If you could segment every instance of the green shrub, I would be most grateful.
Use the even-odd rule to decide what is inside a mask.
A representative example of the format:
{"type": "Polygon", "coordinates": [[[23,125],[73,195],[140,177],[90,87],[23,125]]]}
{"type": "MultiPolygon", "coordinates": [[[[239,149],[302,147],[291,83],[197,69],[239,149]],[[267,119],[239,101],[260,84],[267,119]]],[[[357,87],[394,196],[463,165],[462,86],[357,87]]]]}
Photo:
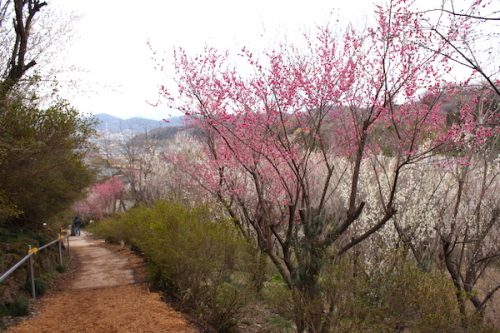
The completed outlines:
{"type": "Polygon", "coordinates": [[[221,332],[228,332],[233,328],[244,300],[250,293],[248,279],[240,277],[250,275],[243,271],[247,268],[245,260],[249,247],[233,224],[228,220],[215,216],[210,207],[204,206],[192,208],[169,202],[159,202],[153,208],[142,207],[136,208],[114,219],[100,222],[91,228],[95,235],[112,242],[123,241],[142,250],[148,265],[148,270],[151,280],[178,298],[182,306],[221,332]]]}
{"type": "MultiPolygon", "coordinates": [[[[0,303],[0,320],[3,316],[7,316],[9,313],[8,309],[5,303],[0,303]]],[[[0,322],[1,324],[1,320],[0,322]]]]}
{"type": "MultiPolygon", "coordinates": [[[[36,296],[43,296],[41,295],[45,294],[47,288],[46,283],[43,279],[37,278],[36,277],[34,281],[36,296]]],[[[27,292],[32,293],[32,287],[31,280],[28,279],[28,280],[25,285],[25,288],[27,292]]]]}
{"type": "MultiPolygon", "coordinates": [[[[411,261],[399,259],[390,267],[367,268],[359,263],[355,272],[350,258],[344,258],[339,262],[326,268],[322,277],[322,288],[325,298],[335,299],[336,308],[332,322],[332,331],[339,332],[389,332],[400,331],[416,333],[421,332],[464,332],[461,327],[460,316],[456,303],[453,286],[449,283],[449,278],[440,272],[421,272],[411,261]]],[[[478,333],[480,328],[476,326],[478,333]]]]}
{"type": "Polygon", "coordinates": [[[29,302],[28,298],[24,297],[18,297],[18,298],[13,301],[13,302],[5,304],[5,309],[6,307],[7,312],[6,314],[10,316],[24,316],[28,314],[29,312],[29,302]]]}

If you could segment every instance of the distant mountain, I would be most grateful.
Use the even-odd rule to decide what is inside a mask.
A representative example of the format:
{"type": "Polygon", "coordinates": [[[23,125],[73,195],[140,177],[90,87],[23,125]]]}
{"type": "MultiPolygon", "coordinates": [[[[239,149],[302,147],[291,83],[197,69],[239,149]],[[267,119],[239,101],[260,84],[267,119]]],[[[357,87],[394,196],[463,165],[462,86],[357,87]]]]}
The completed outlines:
{"type": "Polygon", "coordinates": [[[183,122],[183,117],[172,117],[168,119],[168,122],[164,121],[160,121],[136,117],[128,119],[122,119],[105,113],[101,113],[95,115],[99,122],[97,126],[97,130],[102,132],[106,131],[111,133],[130,132],[137,134],[156,129],[166,127],[170,127],[181,126],[183,122]]]}

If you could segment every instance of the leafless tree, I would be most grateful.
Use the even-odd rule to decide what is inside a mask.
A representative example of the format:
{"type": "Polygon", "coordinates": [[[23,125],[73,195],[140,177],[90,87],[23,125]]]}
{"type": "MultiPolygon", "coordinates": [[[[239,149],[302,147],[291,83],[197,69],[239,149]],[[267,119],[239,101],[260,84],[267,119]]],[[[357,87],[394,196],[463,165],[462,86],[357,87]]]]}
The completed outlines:
{"type": "Polygon", "coordinates": [[[61,64],[53,65],[54,60],[61,52],[61,47],[71,36],[72,23],[77,17],[73,14],[59,15],[56,9],[49,6],[46,1],[38,0],[0,0],[0,100],[4,100],[14,88],[18,87],[23,96],[34,86],[37,90],[37,95],[40,95],[40,85],[34,83],[43,82],[45,86],[56,84],[55,75],[63,70],[61,64]]]}
{"type": "Polygon", "coordinates": [[[7,60],[7,63],[3,64],[3,74],[2,81],[0,85],[0,98],[3,99],[12,88],[30,68],[36,65],[36,60],[30,57],[31,50],[29,49],[33,28],[34,19],[38,14],[47,4],[45,1],[35,0],[8,0],[0,5],[2,17],[0,19],[1,37],[3,42],[2,47],[3,58],[7,60]],[[7,20],[12,17],[13,23],[13,29],[7,28],[7,20]],[[11,13],[11,6],[13,10],[11,13]]]}

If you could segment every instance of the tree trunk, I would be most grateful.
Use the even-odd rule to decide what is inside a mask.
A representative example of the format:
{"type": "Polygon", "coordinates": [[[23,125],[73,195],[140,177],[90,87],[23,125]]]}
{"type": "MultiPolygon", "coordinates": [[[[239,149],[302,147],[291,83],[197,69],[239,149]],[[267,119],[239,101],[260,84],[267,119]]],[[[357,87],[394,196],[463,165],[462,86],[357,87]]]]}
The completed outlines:
{"type": "Polygon", "coordinates": [[[468,323],[465,300],[463,295],[464,291],[460,282],[460,278],[459,273],[453,262],[451,257],[452,253],[450,249],[451,245],[449,241],[441,239],[445,265],[448,271],[452,278],[452,281],[455,288],[455,293],[459,309],[461,316],[461,323],[463,328],[467,328],[468,323]]]}
{"type": "Polygon", "coordinates": [[[323,299],[319,282],[320,273],[324,263],[325,257],[324,249],[320,246],[316,245],[310,245],[310,249],[306,250],[304,261],[305,264],[296,271],[294,278],[293,290],[295,307],[295,320],[298,332],[317,333],[321,333],[325,332],[325,327],[326,318],[324,318],[325,310],[325,305],[323,299]]]}
{"type": "Polygon", "coordinates": [[[252,273],[252,282],[255,289],[258,293],[262,290],[264,283],[266,279],[267,255],[264,252],[260,251],[257,254],[257,264],[255,269],[252,273]]]}

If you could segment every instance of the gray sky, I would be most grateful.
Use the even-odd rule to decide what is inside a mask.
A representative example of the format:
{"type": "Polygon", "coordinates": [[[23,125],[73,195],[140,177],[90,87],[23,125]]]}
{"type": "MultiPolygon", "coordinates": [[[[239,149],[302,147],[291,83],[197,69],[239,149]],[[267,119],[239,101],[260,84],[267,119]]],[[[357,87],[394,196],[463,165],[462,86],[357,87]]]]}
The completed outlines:
{"type": "MultiPolygon", "coordinates": [[[[107,113],[123,118],[138,116],[156,119],[160,119],[177,114],[162,107],[153,107],[147,103],[157,101],[158,85],[168,83],[170,79],[155,71],[149,42],[154,50],[163,52],[170,57],[174,47],[181,46],[192,52],[200,51],[206,44],[225,50],[239,50],[244,46],[254,49],[262,48],[277,41],[300,39],[303,31],[314,31],[315,27],[324,24],[337,17],[358,19],[370,6],[371,0],[353,1],[317,0],[302,1],[288,0],[180,0],[176,1],[164,0],[134,1],[129,0],[50,0],[48,5],[62,12],[63,17],[72,12],[81,18],[73,22],[74,37],[69,45],[65,45],[64,56],[65,67],[73,66],[77,68],[61,76],[62,80],[77,80],[77,88],[62,86],[61,95],[66,98],[83,113],[107,113]]],[[[171,63],[171,58],[166,61],[171,63]]]]}
{"type": "MultiPolygon", "coordinates": [[[[64,52],[66,66],[74,66],[80,70],[67,72],[62,79],[78,81],[77,89],[63,87],[60,93],[83,113],[108,113],[125,119],[136,116],[155,119],[160,119],[177,114],[162,107],[154,107],[147,103],[157,101],[159,83],[172,84],[171,80],[155,70],[149,42],[154,50],[162,52],[171,57],[174,46],[181,46],[192,52],[200,51],[206,44],[224,50],[239,50],[244,46],[254,49],[260,49],[277,42],[301,40],[303,32],[314,32],[317,26],[339,19],[343,25],[350,21],[364,22],[366,16],[372,13],[372,0],[311,0],[307,1],[285,0],[152,0],[144,1],[122,0],[49,0],[49,5],[63,12],[62,16],[72,12],[81,17],[73,23],[75,36],[64,52]]],[[[418,0],[419,3],[432,3],[431,0],[418,0]]],[[[167,57],[167,64],[173,60],[167,57]]]]}

